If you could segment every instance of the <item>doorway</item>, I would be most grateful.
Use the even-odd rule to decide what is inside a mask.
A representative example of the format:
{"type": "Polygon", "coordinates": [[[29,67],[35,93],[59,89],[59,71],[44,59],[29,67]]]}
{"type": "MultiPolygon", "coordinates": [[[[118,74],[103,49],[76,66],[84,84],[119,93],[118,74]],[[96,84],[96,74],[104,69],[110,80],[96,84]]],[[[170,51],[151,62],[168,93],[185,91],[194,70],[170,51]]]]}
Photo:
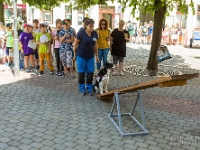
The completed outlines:
{"type": "Polygon", "coordinates": [[[112,19],[112,14],[103,14],[103,18],[107,20],[108,23],[108,27],[111,28],[113,27],[113,21],[112,23],[113,17],[112,19]]]}

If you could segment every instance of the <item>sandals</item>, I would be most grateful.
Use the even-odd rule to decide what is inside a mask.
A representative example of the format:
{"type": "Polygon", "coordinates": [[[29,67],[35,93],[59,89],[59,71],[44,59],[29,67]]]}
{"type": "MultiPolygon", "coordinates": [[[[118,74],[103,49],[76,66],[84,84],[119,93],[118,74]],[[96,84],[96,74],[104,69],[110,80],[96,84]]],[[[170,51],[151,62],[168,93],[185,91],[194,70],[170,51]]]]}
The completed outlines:
{"type": "Polygon", "coordinates": [[[64,74],[64,78],[68,78],[68,74],[64,74]]]}
{"type": "Polygon", "coordinates": [[[73,75],[71,75],[71,79],[74,79],[76,77],[73,75]]]}

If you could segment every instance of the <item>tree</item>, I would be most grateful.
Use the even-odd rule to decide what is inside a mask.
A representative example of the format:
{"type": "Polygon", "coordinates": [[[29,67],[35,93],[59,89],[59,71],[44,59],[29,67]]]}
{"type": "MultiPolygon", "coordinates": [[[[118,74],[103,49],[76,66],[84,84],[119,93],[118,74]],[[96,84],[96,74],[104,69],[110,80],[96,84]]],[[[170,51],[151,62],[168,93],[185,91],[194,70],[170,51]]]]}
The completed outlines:
{"type": "Polygon", "coordinates": [[[10,6],[11,2],[10,0],[0,0],[0,15],[1,13],[0,18],[0,23],[1,21],[4,25],[5,24],[4,15],[4,3],[7,4],[9,4],[10,6]]]}
{"type": "MultiPolygon", "coordinates": [[[[187,8],[186,0],[118,0],[119,3],[123,5],[123,10],[124,10],[128,7],[132,7],[132,13],[133,17],[135,14],[135,10],[139,9],[143,9],[143,13],[149,12],[153,12],[154,18],[154,25],[152,41],[151,47],[148,64],[147,69],[151,72],[155,73],[154,72],[158,70],[158,64],[156,54],[161,42],[162,30],[162,28],[164,23],[165,17],[168,13],[168,11],[172,11],[175,6],[179,4],[180,10],[181,12],[185,14],[185,12],[188,13],[187,8]]],[[[106,5],[106,3],[110,0],[74,0],[73,7],[75,9],[85,9],[91,6],[92,5],[98,4],[102,4],[106,5]]],[[[188,5],[192,8],[193,14],[195,12],[193,0],[190,0],[190,4],[188,5]]]]}

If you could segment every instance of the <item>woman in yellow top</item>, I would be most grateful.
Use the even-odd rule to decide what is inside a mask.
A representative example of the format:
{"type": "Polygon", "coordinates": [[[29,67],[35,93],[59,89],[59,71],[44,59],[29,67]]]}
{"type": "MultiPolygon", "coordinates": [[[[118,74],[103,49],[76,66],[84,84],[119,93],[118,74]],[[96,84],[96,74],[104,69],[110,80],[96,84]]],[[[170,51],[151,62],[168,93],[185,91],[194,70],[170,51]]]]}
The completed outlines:
{"type": "Polygon", "coordinates": [[[104,65],[107,61],[107,57],[109,50],[109,46],[110,34],[110,30],[108,28],[108,24],[106,20],[105,19],[101,19],[99,22],[99,28],[97,29],[96,30],[98,34],[98,38],[97,42],[98,46],[98,52],[99,62],[97,62],[97,71],[99,71],[101,67],[101,63],[103,59],[103,63],[104,65]]]}

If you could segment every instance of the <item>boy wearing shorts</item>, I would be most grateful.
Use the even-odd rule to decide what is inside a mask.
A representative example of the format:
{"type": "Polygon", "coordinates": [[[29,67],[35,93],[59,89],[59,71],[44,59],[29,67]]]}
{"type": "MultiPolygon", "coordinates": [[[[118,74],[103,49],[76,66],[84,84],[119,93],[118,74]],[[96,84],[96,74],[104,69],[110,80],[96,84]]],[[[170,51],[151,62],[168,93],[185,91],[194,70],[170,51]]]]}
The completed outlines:
{"type": "Polygon", "coordinates": [[[60,42],[61,42],[59,54],[60,54],[60,59],[64,68],[65,73],[64,77],[67,78],[68,76],[68,67],[71,73],[71,78],[75,78],[73,71],[73,59],[72,54],[73,56],[72,44],[74,41],[74,31],[70,30],[70,23],[71,23],[68,19],[64,19],[62,22],[63,25],[63,29],[59,32],[60,42]]]}
{"type": "Polygon", "coordinates": [[[49,33],[46,32],[46,28],[45,24],[40,24],[40,31],[36,36],[36,41],[39,46],[39,50],[40,66],[40,72],[39,76],[40,75],[44,74],[44,59],[46,59],[48,68],[50,70],[50,74],[53,75],[54,73],[54,68],[50,60],[49,49],[49,43],[51,39],[49,33]]]}

